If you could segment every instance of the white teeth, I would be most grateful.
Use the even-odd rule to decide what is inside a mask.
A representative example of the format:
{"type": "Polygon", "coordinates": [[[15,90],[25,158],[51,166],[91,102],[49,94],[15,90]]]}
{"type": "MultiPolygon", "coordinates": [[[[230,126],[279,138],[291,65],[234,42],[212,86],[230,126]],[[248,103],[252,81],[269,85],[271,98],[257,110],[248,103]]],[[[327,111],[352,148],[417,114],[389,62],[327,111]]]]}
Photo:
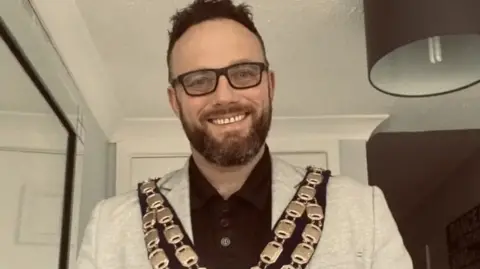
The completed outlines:
{"type": "Polygon", "coordinates": [[[228,124],[240,121],[244,119],[246,115],[244,114],[240,115],[239,115],[232,117],[227,118],[213,119],[212,122],[217,125],[221,125],[228,124]]]}

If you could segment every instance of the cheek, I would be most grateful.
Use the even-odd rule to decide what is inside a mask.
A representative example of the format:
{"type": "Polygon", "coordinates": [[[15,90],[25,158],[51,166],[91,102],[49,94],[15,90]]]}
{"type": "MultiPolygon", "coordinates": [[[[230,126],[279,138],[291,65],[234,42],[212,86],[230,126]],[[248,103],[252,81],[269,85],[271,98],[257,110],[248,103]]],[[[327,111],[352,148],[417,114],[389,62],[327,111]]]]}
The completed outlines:
{"type": "Polygon", "coordinates": [[[253,105],[259,109],[264,108],[270,105],[270,102],[271,98],[267,88],[262,87],[262,88],[253,89],[246,94],[245,97],[250,103],[255,104],[253,105]]]}
{"type": "Polygon", "coordinates": [[[203,105],[203,102],[199,102],[202,100],[196,100],[193,98],[187,98],[183,100],[182,101],[181,106],[180,108],[182,112],[183,116],[184,119],[189,122],[199,122],[199,120],[201,113],[203,105]]]}

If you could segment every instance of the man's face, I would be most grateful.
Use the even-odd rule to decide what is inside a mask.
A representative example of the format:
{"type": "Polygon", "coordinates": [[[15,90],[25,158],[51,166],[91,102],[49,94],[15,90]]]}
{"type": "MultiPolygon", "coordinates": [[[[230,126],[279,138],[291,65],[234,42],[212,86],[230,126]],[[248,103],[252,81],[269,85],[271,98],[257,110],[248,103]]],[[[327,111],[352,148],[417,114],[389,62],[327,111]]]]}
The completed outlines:
{"type": "MultiPolygon", "coordinates": [[[[191,144],[192,148],[198,152],[208,161],[219,166],[233,166],[246,164],[258,153],[264,143],[270,128],[272,113],[272,103],[274,84],[273,72],[263,71],[261,80],[258,85],[244,89],[235,89],[230,85],[226,76],[220,76],[214,92],[200,96],[189,96],[181,83],[177,83],[174,88],[169,89],[169,98],[172,108],[181,121],[184,130],[191,144]]],[[[171,68],[173,79],[184,73],[206,68],[223,68],[239,63],[266,63],[260,42],[255,35],[239,23],[224,19],[218,19],[204,22],[192,27],[178,40],[173,49],[171,57],[171,68]]],[[[244,77],[240,71],[240,79],[244,77]]]]}

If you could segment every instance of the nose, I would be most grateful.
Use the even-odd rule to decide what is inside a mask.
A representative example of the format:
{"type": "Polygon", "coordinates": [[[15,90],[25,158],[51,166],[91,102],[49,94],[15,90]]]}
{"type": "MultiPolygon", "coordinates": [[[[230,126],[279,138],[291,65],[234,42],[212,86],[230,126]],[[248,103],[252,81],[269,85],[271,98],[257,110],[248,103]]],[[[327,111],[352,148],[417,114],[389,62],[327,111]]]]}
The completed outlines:
{"type": "Polygon", "coordinates": [[[216,101],[216,103],[221,104],[231,103],[234,102],[238,101],[238,96],[235,90],[231,86],[225,76],[220,76],[219,79],[217,87],[214,93],[214,97],[216,101]]]}

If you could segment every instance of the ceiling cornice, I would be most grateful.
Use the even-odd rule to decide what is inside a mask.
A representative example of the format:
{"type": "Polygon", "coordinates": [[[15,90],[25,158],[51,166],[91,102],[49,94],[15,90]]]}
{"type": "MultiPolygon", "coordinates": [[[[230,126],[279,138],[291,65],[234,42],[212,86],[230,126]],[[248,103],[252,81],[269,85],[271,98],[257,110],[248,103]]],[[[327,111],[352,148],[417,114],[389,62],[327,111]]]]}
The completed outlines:
{"type": "MultiPolygon", "coordinates": [[[[310,139],[314,138],[319,140],[323,139],[328,140],[368,140],[376,128],[384,121],[388,119],[389,115],[334,115],[330,116],[306,117],[274,117],[272,120],[272,128],[268,137],[287,141],[291,139],[310,139]]],[[[149,138],[156,137],[161,138],[166,144],[168,141],[177,142],[185,139],[183,130],[179,120],[175,118],[163,119],[148,119],[134,118],[132,119],[125,119],[118,130],[113,137],[112,142],[118,142],[134,138],[149,138]]]]}

